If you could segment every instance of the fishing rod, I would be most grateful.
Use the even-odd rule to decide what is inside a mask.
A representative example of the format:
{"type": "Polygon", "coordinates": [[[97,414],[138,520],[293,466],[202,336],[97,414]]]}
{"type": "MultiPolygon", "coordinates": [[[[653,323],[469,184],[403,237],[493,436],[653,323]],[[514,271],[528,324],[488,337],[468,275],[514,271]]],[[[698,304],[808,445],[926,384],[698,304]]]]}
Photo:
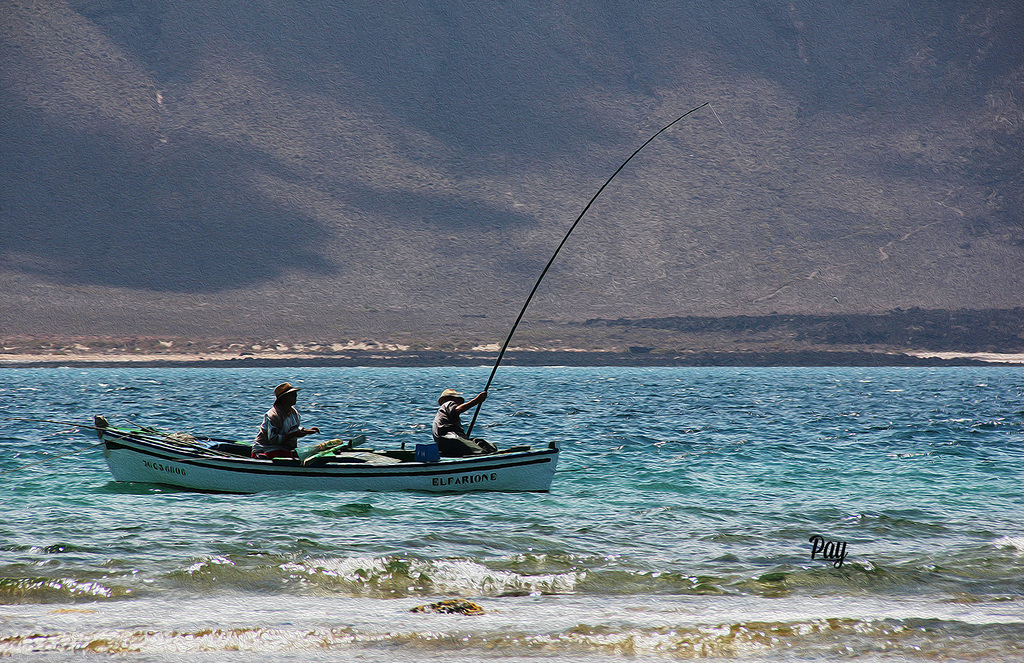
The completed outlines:
{"type": "MultiPolygon", "coordinates": [[[[584,207],[579,215],[568,230],[537,279],[502,346],[483,391],[487,391],[491,384],[513,335],[521,321],[541,282],[569,237],[578,224],[597,198],[619,172],[643,149],[661,134],[686,117],[700,109],[709,106],[710,102],[706,102],[691,109],[657,131],[634,151],[607,179],[584,207]]],[[[483,403],[479,403],[467,431],[466,437],[470,436],[483,403]]]]}

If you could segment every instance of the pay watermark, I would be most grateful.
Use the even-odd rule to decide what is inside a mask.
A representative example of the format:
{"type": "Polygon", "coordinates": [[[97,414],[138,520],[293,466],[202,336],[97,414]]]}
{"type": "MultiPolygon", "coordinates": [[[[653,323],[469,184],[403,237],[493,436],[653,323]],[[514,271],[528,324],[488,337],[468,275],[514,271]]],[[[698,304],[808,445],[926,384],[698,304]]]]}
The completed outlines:
{"type": "Polygon", "coordinates": [[[822,560],[833,562],[834,568],[840,568],[845,560],[847,552],[847,543],[839,541],[830,541],[819,535],[814,535],[808,540],[812,544],[811,551],[811,560],[815,559],[818,554],[822,560]]]}

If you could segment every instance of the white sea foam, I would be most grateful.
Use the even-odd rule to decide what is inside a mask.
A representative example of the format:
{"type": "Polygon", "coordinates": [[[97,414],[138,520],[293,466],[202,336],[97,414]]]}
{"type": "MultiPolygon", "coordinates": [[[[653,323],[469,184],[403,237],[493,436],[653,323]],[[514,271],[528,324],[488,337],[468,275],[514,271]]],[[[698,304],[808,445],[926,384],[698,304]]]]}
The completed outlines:
{"type": "Polygon", "coordinates": [[[206,570],[215,565],[227,565],[231,566],[235,565],[232,561],[222,556],[215,556],[200,559],[185,569],[185,572],[191,574],[206,570]]]}
{"type": "Polygon", "coordinates": [[[495,571],[481,564],[469,561],[439,561],[432,564],[433,568],[430,577],[436,590],[446,593],[498,595],[513,592],[535,595],[550,593],[570,593],[585,576],[585,572],[574,572],[554,574],[525,575],[508,571],[495,571]]]}
{"type": "MultiPolygon", "coordinates": [[[[488,595],[492,596],[511,593],[535,595],[571,592],[586,575],[583,571],[549,574],[524,574],[502,570],[494,570],[473,560],[409,560],[403,563],[404,571],[411,577],[427,583],[432,590],[441,594],[453,594],[467,596],[488,595]]],[[[303,562],[291,562],[280,565],[280,569],[301,575],[323,575],[345,581],[358,582],[378,582],[394,577],[393,561],[386,558],[348,557],[344,558],[320,558],[303,562]]]]}
{"type": "Polygon", "coordinates": [[[1024,536],[1005,536],[998,539],[994,542],[995,547],[1004,548],[1012,547],[1018,552],[1024,552],[1024,536]]]}
{"type": "MultiPolygon", "coordinates": [[[[971,625],[985,629],[994,624],[1024,626],[1024,613],[1018,605],[964,605],[924,599],[826,598],[795,597],[783,599],[748,597],[595,597],[591,596],[511,597],[481,601],[486,613],[476,616],[409,612],[419,601],[411,599],[369,599],[231,595],[177,602],[157,599],[96,603],[77,610],[56,610],[44,604],[5,606],[0,624],[0,656],[87,653],[122,654],[121,660],[169,660],[169,656],[240,652],[256,654],[287,654],[293,661],[321,661],[325,652],[366,654],[386,648],[395,660],[414,660],[456,653],[490,657],[574,655],[737,657],[779,654],[798,647],[826,661],[837,636],[866,643],[867,651],[889,651],[930,658],[947,650],[952,631],[971,625]],[[918,621],[927,619],[931,626],[921,630],[918,621]]],[[[996,633],[990,647],[1011,642],[996,633]]]]}

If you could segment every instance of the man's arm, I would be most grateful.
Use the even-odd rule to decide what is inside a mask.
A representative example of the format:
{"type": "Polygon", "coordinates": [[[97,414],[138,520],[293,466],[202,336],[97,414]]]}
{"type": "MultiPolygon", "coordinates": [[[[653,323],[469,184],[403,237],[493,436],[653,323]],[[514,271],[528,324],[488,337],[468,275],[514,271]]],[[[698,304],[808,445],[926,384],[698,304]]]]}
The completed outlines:
{"type": "Polygon", "coordinates": [[[283,437],[290,441],[294,441],[302,437],[312,434],[316,434],[320,432],[319,427],[313,427],[308,429],[304,428],[300,428],[285,435],[283,437]]]}
{"type": "Polygon", "coordinates": [[[293,430],[285,432],[281,429],[286,421],[275,420],[274,418],[268,418],[268,423],[270,428],[268,437],[272,443],[287,447],[294,446],[299,438],[320,432],[319,428],[315,427],[311,428],[302,428],[301,426],[293,430]]]}
{"type": "Polygon", "coordinates": [[[487,392],[485,391],[480,393],[472,399],[462,404],[455,407],[455,411],[460,414],[483,402],[487,397],[487,392]]]}

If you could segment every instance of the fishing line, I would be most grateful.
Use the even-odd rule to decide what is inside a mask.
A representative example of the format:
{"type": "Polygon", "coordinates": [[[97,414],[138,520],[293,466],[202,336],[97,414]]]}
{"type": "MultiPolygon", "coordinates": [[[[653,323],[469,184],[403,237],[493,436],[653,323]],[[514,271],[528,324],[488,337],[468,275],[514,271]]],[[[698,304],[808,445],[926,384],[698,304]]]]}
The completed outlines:
{"type": "MultiPolygon", "coordinates": [[[[62,454],[53,457],[23,465],[1,472],[0,475],[4,475],[13,472],[23,470],[27,468],[46,463],[69,456],[91,450],[104,444],[102,441],[83,448],[62,454]]],[[[26,421],[46,423],[96,429],[96,427],[76,423],[42,419],[24,418],[12,418],[6,417],[2,420],[11,421],[26,421]]]]}
{"type": "Polygon", "coordinates": [[[715,116],[716,118],[723,127],[725,126],[721,119],[716,112],[713,107],[709,101],[708,106],[709,108],[715,116]]]}
{"type": "Polygon", "coordinates": [[[21,421],[47,423],[89,429],[99,431],[107,430],[109,427],[98,427],[94,425],[72,422],[34,418],[6,417],[0,419],[8,421],[21,421]]]}
{"type": "MultiPolygon", "coordinates": [[[[710,102],[705,102],[681,115],[655,133],[636,149],[607,179],[588,202],[566,233],[537,279],[502,346],[483,391],[488,390],[511,340],[541,282],[571,234],[595,201],[616,175],[643,149],[661,134],[689,115],[704,107],[709,106],[710,102]]],[[[483,403],[477,406],[466,434],[467,438],[471,435],[473,427],[478,416],[483,403]]]]}
{"type": "Polygon", "coordinates": [[[94,430],[102,430],[102,428],[98,428],[85,423],[78,423],[74,421],[57,421],[53,419],[34,419],[30,417],[0,417],[4,421],[36,421],[40,423],[54,423],[63,426],[73,426],[77,428],[91,428],[94,430]]]}
{"type": "Polygon", "coordinates": [[[11,469],[0,472],[0,475],[2,475],[17,471],[23,470],[27,468],[46,463],[62,458],[83,452],[91,450],[104,444],[104,442],[100,442],[84,448],[58,455],[53,457],[19,466],[11,469]]]}
{"type": "MultiPolygon", "coordinates": [[[[137,426],[141,430],[130,431],[131,436],[147,441],[164,443],[192,449],[215,456],[233,457],[232,455],[195,444],[188,443],[150,427],[140,427],[128,420],[129,425],[137,426]]],[[[0,420],[13,421],[23,421],[54,424],[89,429],[96,431],[119,430],[113,427],[101,427],[81,423],[35,418],[4,417],[0,420]]]]}

